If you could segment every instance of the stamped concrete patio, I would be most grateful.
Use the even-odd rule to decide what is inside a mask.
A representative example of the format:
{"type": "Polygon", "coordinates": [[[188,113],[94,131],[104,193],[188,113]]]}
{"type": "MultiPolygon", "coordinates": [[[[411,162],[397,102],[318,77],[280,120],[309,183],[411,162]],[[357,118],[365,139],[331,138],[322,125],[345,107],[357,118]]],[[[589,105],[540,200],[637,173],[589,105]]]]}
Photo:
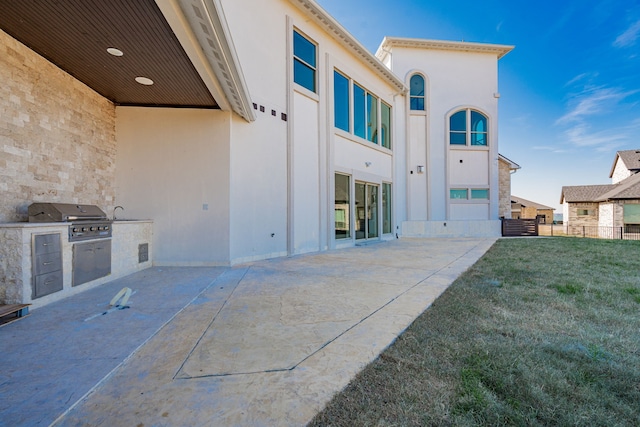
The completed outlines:
{"type": "Polygon", "coordinates": [[[0,328],[0,426],[31,425],[88,426],[245,426],[304,425],[368,363],[384,349],[462,273],[487,251],[496,239],[404,239],[329,252],[263,261],[230,268],[174,268],[154,267],[34,311],[28,317],[0,328]],[[103,313],[112,297],[124,286],[134,290],[127,309],[103,313]]]}

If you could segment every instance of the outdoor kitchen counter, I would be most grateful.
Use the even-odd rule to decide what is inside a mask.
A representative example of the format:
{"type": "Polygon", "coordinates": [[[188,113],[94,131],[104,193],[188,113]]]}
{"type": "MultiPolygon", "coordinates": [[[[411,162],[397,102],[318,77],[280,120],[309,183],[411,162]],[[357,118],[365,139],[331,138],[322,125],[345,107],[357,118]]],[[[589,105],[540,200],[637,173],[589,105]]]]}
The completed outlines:
{"type": "Polygon", "coordinates": [[[21,222],[0,224],[0,304],[12,304],[17,303],[32,304],[32,308],[36,308],[152,266],[152,254],[153,220],[115,220],[112,225],[111,250],[111,274],[72,288],[73,242],[69,242],[69,223],[51,222],[37,223],[21,222]],[[59,234],[62,260],[63,289],[58,291],[32,300],[33,262],[32,240],[35,235],[59,234]]]}

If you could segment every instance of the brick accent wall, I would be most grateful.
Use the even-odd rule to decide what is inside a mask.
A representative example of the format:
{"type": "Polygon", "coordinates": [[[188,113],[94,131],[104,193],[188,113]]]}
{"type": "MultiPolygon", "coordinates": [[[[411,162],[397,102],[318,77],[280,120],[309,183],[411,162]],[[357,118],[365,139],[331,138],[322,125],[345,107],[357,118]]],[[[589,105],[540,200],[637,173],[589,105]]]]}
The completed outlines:
{"type": "Polygon", "coordinates": [[[46,201],[70,203],[95,204],[108,212],[112,209],[114,199],[115,163],[116,146],[115,141],[115,105],[0,30],[0,200],[0,222],[27,221],[26,212],[28,205],[35,201],[46,201]]]}
{"type": "Polygon", "coordinates": [[[499,160],[499,183],[498,187],[499,199],[499,217],[511,218],[511,176],[509,166],[506,162],[499,160]]]}

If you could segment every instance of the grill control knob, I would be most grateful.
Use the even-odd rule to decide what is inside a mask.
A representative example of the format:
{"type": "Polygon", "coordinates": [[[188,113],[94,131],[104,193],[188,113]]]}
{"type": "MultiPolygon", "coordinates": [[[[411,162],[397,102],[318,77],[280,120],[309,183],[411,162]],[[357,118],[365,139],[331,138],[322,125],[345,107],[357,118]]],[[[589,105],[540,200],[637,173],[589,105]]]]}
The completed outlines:
{"type": "Polygon", "coordinates": [[[96,231],[97,228],[93,226],[91,228],[90,226],[90,231],[96,231]]]}
{"type": "Polygon", "coordinates": [[[81,231],[85,232],[86,230],[87,232],[87,228],[86,227],[82,227],[81,231]]]}
{"type": "Polygon", "coordinates": [[[109,230],[109,226],[107,225],[106,227],[105,225],[103,229],[106,230],[104,231],[109,230]]]}
{"type": "Polygon", "coordinates": [[[74,232],[78,232],[78,228],[77,227],[73,227],[72,231],[74,232]]]}

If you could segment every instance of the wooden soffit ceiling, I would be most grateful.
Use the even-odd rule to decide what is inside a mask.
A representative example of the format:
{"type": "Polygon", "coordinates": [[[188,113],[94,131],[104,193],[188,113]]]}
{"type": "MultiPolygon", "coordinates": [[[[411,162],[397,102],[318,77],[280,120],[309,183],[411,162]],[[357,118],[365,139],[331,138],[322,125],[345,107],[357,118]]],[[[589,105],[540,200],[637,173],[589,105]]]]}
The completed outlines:
{"type": "Polygon", "coordinates": [[[195,69],[154,0],[3,0],[0,4],[0,28],[31,49],[110,100],[119,105],[220,108],[195,69]],[[137,83],[135,77],[145,77],[152,80],[155,84],[148,86],[137,83]],[[115,48],[123,52],[123,56],[113,56],[107,52],[107,48],[115,48]]]}

